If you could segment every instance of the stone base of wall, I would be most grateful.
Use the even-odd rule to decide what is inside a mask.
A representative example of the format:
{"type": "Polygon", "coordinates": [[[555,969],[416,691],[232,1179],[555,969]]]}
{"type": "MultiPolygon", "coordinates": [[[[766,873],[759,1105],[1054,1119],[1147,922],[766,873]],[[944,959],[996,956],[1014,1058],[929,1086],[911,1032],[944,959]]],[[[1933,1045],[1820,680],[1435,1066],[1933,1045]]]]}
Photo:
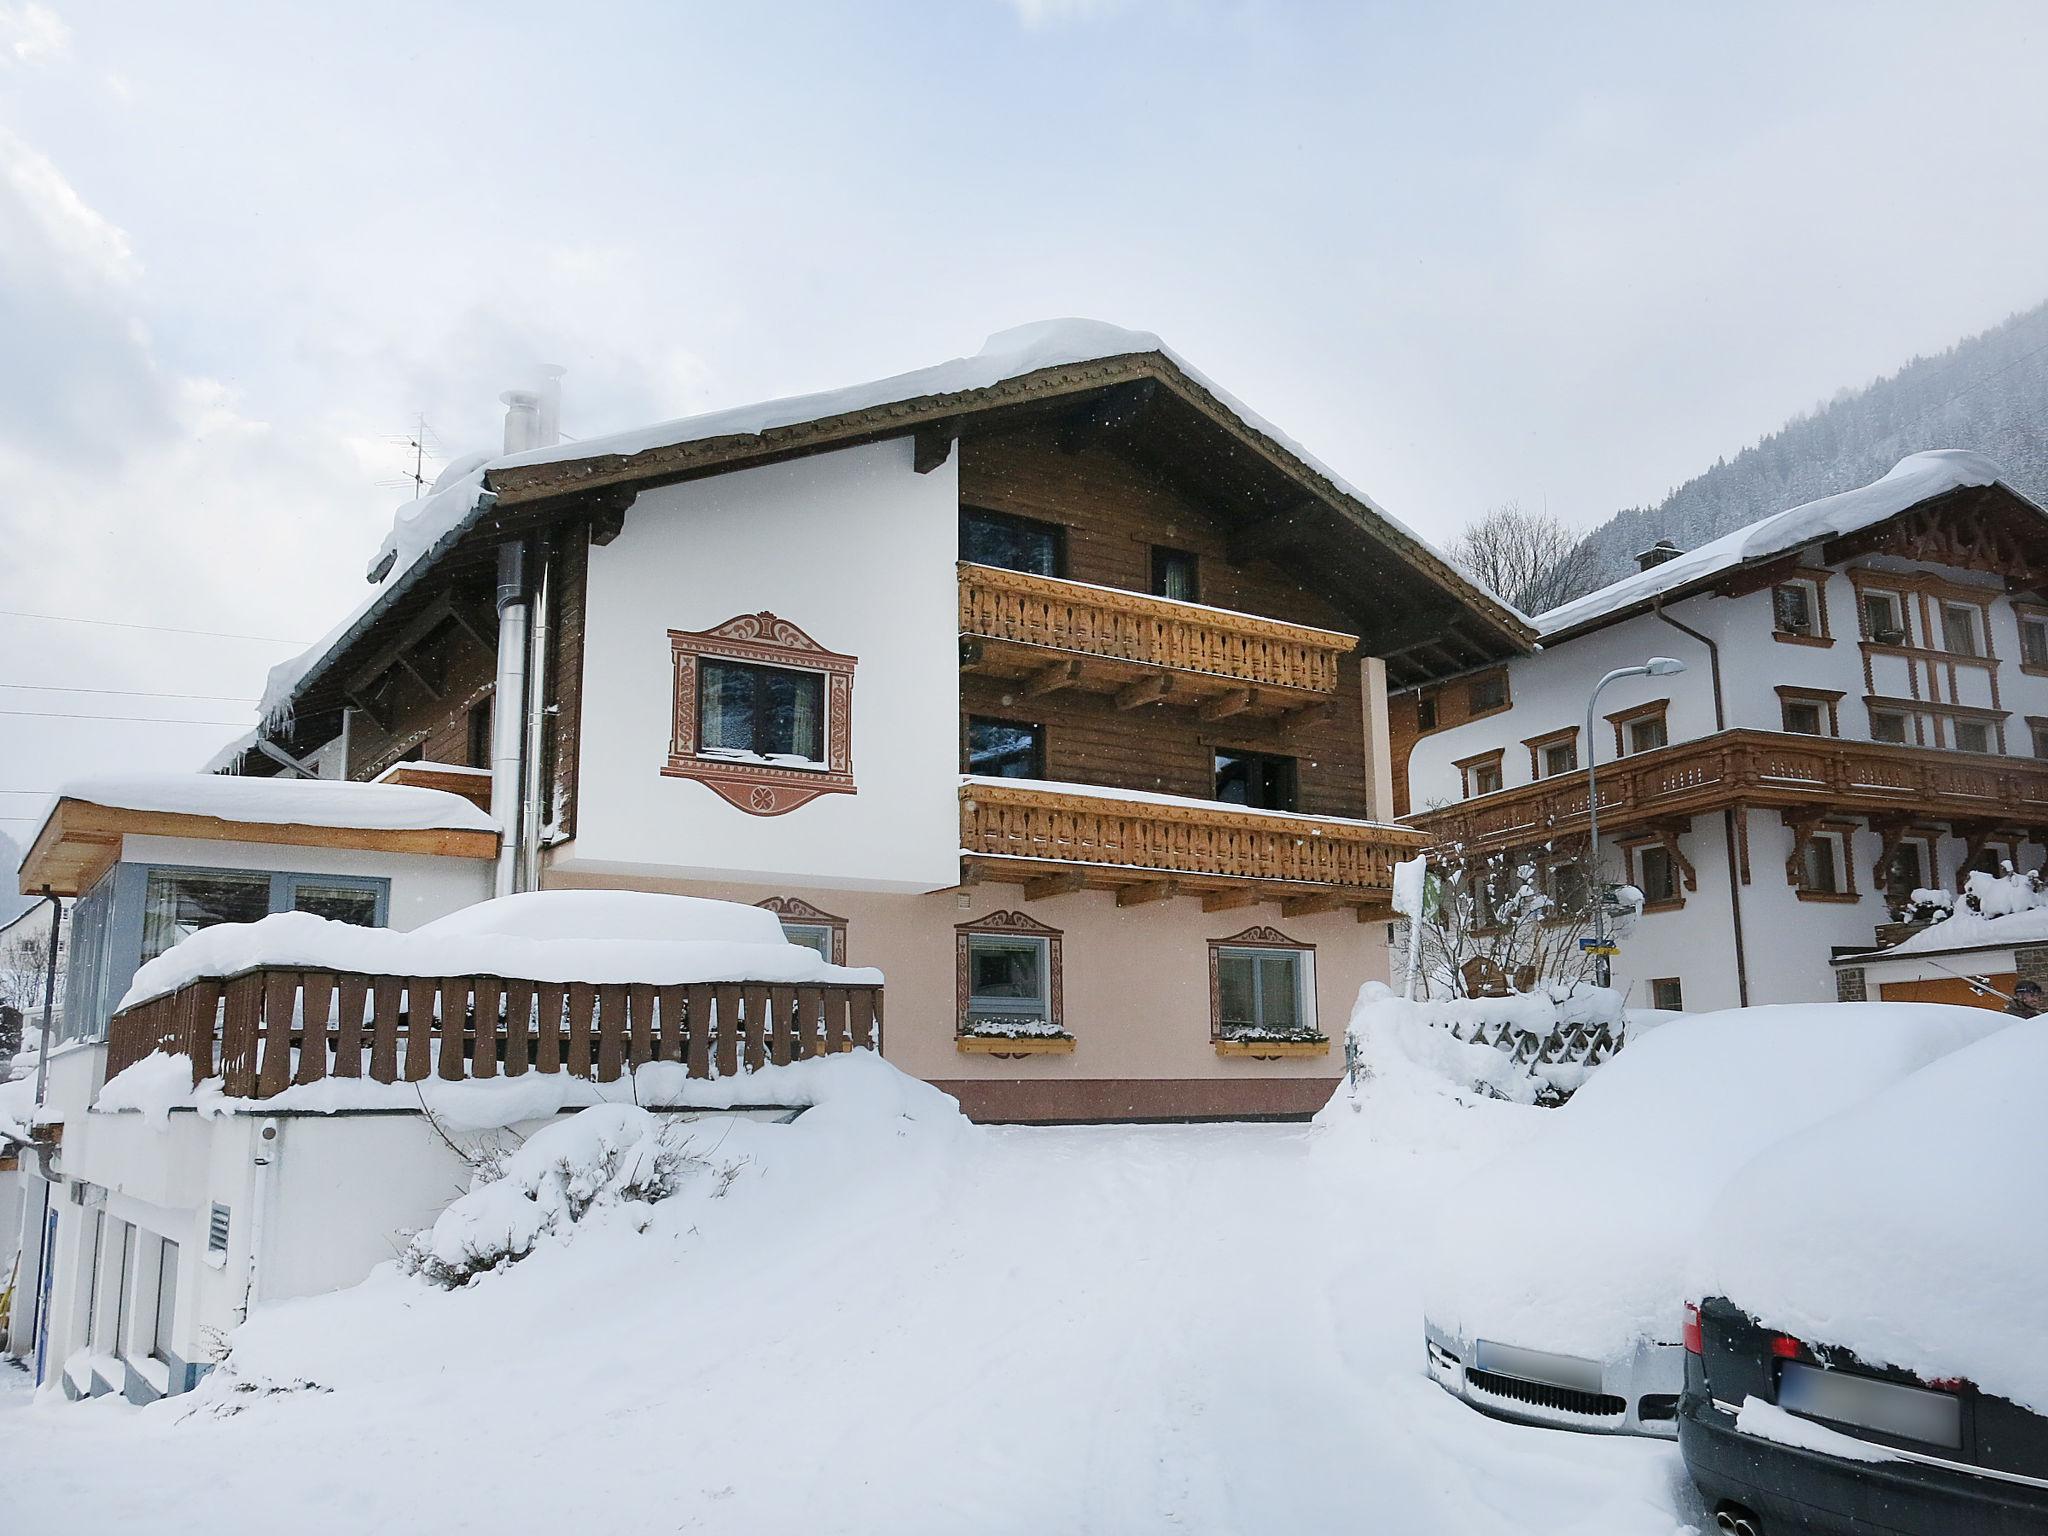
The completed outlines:
{"type": "Polygon", "coordinates": [[[982,1123],[1060,1124],[1264,1120],[1306,1120],[1328,1103],[1341,1078],[1247,1078],[1243,1079],[960,1079],[935,1081],[933,1085],[956,1098],[969,1118],[982,1123]]]}
{"type": "Polygon", "coordinates": [[[1837,1000],[1841,1002],[1861,1002],[1867,1000],[1866,975],[1862,967],[1838,967],[1835,972],[1837,1000]]]}

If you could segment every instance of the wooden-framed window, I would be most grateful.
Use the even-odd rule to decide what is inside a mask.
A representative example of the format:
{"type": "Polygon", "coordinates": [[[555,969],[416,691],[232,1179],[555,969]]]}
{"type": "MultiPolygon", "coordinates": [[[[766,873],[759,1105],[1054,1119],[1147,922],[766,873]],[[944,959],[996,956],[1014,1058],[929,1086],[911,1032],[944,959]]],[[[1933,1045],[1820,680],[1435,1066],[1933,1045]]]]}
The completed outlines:
{"type": "Polygon", "coordinates": [[[1904,646],[1910,643],[1910,630],[1906,607],[1899,592],[1865,587],[1861,592],[1861,614],[1865,638],[1875,643],[1890,646],[1904,646]]]}
{"type": "Polygon", "coordinates": [[[1909,718],[1903,711],[1871,708],[1869,712],[1870,737],[1875,742],[1890,744],[1908,744],[1909,738],[1909,718]]]}
{"type": "Polygon", "coordinates": [[[493,727],[493,699],[489,694],[470,706],[466,721],[466,762],[469,767],[486,768],[491,767],[493,727]]]}
{"type": "Polygon", "coordinates": [[[1466,798],[1498,792],[1504,787],[1503,765],[1504,761],[1504,748],[1495,750],[1457,761],[1454,765],[1461,775],[1462,795],[1466,798]]]}
{"type": "Polygon", "coordinates": [[[1314,983],[1314,946],[1299,942],[1272,928],[1259,926],[1224,939],[1209,940],[1212,1039],[1310,1037],[1316,1034],[1314,983]]]}
{"type": "Polygon", "coordinates": [[[2048,608],[2015,603],[2014,608],[2020,639],[2020,662],[2023,672],[2048,674],[2048,608]]]}
{"type": "Polygon", "coordinates": [[[1591,889],[1586,866],[1582,860],[1572,855],[1549,858],[1544,867],[1544,893],[1550,903],[1548,918],[1554,921],[1569,921],[1585,917],[1591,909],[1591,889]]]}
{"type": "Polygon", "coordinates": [[[1298,774],[1295,758],[1243,749],[1218,747],[1213,751],[1214,798],[1221,802],[1256,809],[1292,811],[1296,808],[1298,774]]]}
{"type": "Polygon", "coordinates": [[[1676,831],[1663,829],[1620,839],[1629,880],[1643,895],[1645,912],[1674,910],[1684,906],[1686,890],[1695,883],[1693,871],[1679,849],[1676,831]]]}
{"type": "Polygon", "coordinates": [[[1683,994],[1681,979],[1676,977],[1651,978],[1648,984],[1651,1007],[1661,1011],[1684,1012],[1683,994]]]}
{"type": "Polygon", "coordinates": [[[2033,755],[2038,758],[2048,759],[2048,717],[2028,717],[2028,723],[2033,755]]]}
{"type": "Polygon", "coordinates": [[[1669,745],[1667,720],[1669,700],[1660,699],[1631,707],[1605,716],[1614,730],[1615,753],[1617,757],[1635,755],[1669,745]]]}
{"type": "Polygon", "coordinates": [[[1151,550],[1151,571],[1152,591],[1154,595],[1179,601],[1200,602],[1199,569],[1197,556],[1190,551],[1162,546],[1153,546],[1151,550]]]}
{"type": "Polygon", "coordinates": [[[1934,887],[1932,851],[1929,838],[1922,836],[1902,836],[1892,843],[1885,855],[1881,871],[1882,888],[1888,905],[1894,909],[1902,909],[1910,902],[1913,891],[1934,887]]]}
{"type": "Polygon", "coordinates": [[[1773,634],[1777,639],[1806,644],[1833,644],[1828,627],[1825,597],[1825,573],[1817,573],[1789,578],[1774,585],[1772,589],[1773,634]]]}
{"type": "Polygon", "coordinates": [[[1416,694],[1416,728],[1419,733],[1431,732],[1438,728],[1438,699],[1434,692],[1416,694]]]}
{"type": "Polygon", "coordinates": [[[813,950],[831,964],[846,965],[848,919],[826,912],[801,898],[777,896],[760,900],[756,905],[775,913],[788,940],[813,950]]]}
{"type": "Polygon", "coordinates": [[[965,771],[976,776],[1042,779],[1046,778],[1045,729],[1042,724],[975,716],[968,717],[965,734],[965,771]]]}
{"type": "Polygon", "coordinates": [[[1506,668],[1499,668],[1470,677],[1466,683],[1467,707],[1468,718],[1474,718],[1507,709],[1511,706],[1509,676],[1506,668]]]}
{"type": "Polygon", "coordinates": [[[1045,577],[1064,577],[1066,567],[1066,528],[1062,525],[985,508],[962,505],[959,517],[960,560],[1045,577]]]}
{"type": "Polygon", "coordinates": [[[674,673],[672,732],[664,776],[698,780],[738,809],[757,815],[780,815],[825,793],[857,793],[851,758],[851,716],[856,657],[827,651],[796,625],[767,612],[737,616],[705,631],[669,631],[674,673]]]}
{"type": "Polygon", "coordinates": [[[1983,626],[1984,611],[1979,605],[1969,602],[1944,601],[1941,606],[1942,649],[1953,655],[1981,658],[1987,654],[1983,626]]]}
{"type": "Polygon", "coordinates": [[[1833,737],[1839,736],[1839,703],[1844,695],[1842,691],[1780,686],[1775,690],[1780,700],[1782,730],[1792,734],[1833,737]]]}
{"type": "Polygon", "coordinates": [[[956,979],[957,1033],[968,1036],[979,1031],[1007,1034],[1064,1030],[1062,932],[1017,911],[997,911],[956,927],[956,979]]]}
{"type": "Polygon", "coordinates": [[[1793,848],[1787,862],[1787,876],[1800,900],[1850,902],[1861,899],[1855,883],[1852,837],[1855,830],[1854,823],[1839,821],[1792,824],[1793,848]]]}
{"type": "Polygon", "coordinates": [[[1990,754],[1996,751],[1992,726],[1989,721],[1959,718],[1952,722],[1955,751],[1974,754],[1990,754]]]}
{"type": "Polygon", "coordinates": [[[1573,726],[1523,740],[1523,745],[1529,749],[1532,779],[1550,778],[1576,771],[1580,765],[1577,739],[1578,727],[1573,726]]]}

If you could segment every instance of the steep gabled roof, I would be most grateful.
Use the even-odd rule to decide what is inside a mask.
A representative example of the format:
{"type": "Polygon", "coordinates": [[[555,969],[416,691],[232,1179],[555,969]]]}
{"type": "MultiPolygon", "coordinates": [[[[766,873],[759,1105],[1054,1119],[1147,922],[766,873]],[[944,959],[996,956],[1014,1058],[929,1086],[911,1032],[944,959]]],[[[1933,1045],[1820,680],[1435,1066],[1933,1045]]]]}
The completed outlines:
{"type": "Polygon", "coordinates": [[[1966,450],[1933,450],[1910,455],[1875,482],[1779,512],[1676,557],[1535,616],[1534,622],[1547,645],[1639,613],[1662,601],[1672,601],[1712,587],[1742,569],[1768,563],[1814,545],[1867,532],[1933,500],[1973,488],[1996,487],[2020,507],[2048,520],[2046,512],[2006,484],[1998,465],[1984,455],[1966,450]]]}
{"type": "MultiPolygon", "coordinates": [[[[1260,516],[1278,526],[1321,521],[1369,558],[1359,578],[1394,581],[1411,622],[1380,637],[1389,648],[1442,646],[1442,660],[1415,660],[1408,670],[1447,670],[1528,650],[1534,636],[1525,617],[1478,584],[1363,493],[1197,372],[1154,335],[1087,321],[1041,322],[996,334],[973,356],[846,388],[719,411],[591,440],[497,458],[477,456],[450,466],[429,495],[402,508],[370,571],[376,587],[320,642],[272,671],[262,705],[264,719],[279,724],[309,705],[326,675],[357,649],[373,627],[461,546],[478,545],[544,522],[589,513],[593,501],[622,509],[641,488],[790,456],[914,433],[951,434],[966,420],[1100,397],[1100,412],[1147,409],[1155,393],[1222,434],[1211,457],[1219,473],[1244,489],[1248,524],[1260,516]],[[1282,498],[1272,488],[1282,480],[1293,488],[1282,498]]],[[[1385,590],[1361,595],[1361,606],[1389,612],[1385,590]]],[[[216,761],[240,757],[247,743],[237,742],[216,761]]]]}

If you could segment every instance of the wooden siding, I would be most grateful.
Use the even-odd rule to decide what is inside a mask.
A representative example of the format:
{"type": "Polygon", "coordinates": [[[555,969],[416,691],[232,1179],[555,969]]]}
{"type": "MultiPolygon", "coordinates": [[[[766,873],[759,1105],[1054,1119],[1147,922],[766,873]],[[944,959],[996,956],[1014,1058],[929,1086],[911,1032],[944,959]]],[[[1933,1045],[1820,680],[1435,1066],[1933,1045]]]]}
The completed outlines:
{"type": "Polygon", "coordinates": [[[589,535],[588,524],[567,529],[558,546],[553,574],[555,598],[550,635],[551,652],[547,681],[552,712],[547,721],[543,746],[543,781],[551,786],[553,806],[543,806],[543,822],[553,816],[564,837],[574,836],[578,778],[577,773],[581,728],[589,535]]]}
{"type": "MultiPolygon", "coordinates": [[[[961,445],[961,503],[1061,524],[1066,530],[1066,578],[1149,593],[1153,546],[1185,550],[1197,556],[1201,603],[1323,629],[1348,630],[1350,617],[1272,564],[1254,556],[1234,566],[1224,521],[1135,463],[1097,446],[1072,455],[1061,452],[1052,427],[1034,427],[994,436],[965,438],[961,445]]],[[[1121,712],[1111,699],[1066,692],[1028,699],[1014,683],[968,675],[961,678],[964,713],[1044,724],[1049,778],[1204,797],[1213,791],[1213,752],[1221,746],[1288,754],[1299,760],[1299,809],[1316,814],[1362,816],[1371,812],[1360,659],[1343,657],[1329,713],[1292,722],[1228,719],[1206,724],[1187,708],[1164,701],[1121,712]]]]}

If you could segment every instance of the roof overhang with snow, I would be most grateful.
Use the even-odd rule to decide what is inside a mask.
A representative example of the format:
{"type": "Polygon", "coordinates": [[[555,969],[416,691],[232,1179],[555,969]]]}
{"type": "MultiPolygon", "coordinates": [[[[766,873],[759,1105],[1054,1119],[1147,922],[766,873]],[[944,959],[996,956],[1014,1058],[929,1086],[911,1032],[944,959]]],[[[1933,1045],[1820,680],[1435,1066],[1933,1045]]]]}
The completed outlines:
{"type": "Polygon", "coordinates": [[[491,860],[498,854],[499,834],[488,816],[462,797],[430,789],[318,781],[251,779],[187,774],[80,783],[62,792],[43,822],[19,871],[21,892],[73,897],[86,893],[120,859],[126,837],[149,836],[491,860]]]}
{"type": "Polygon", "coordinates": [[[1298,567],[1357,615],[1365,652],[1385,659],[1400,685],[1529,651],[1535,634],[1525,617],[1477,584],[1382,508],[1188,366],[1153,335],[1084,322],[1056,322],[998,335],[977,355],[874,383],[695,417],[609,437],[485,461],[405,510],[373,569],[384,570],[378,589],[323,641],[274,672],[263,710],[273,722],[337,712],[374,655],[447,603],[451,577],[484,572],[502,540],[561,524],[589,522],[594,543],[608,543],[642,489],[890,438],[914,436],[919,466],[942,464],[960,435],[1055,419],[1068,451],[1107,441],[1219,510],[1249,549],[1298,567]]]}
{"type": "Polygon", "coordinates": [[[1997,464],[1982,454],[1961,450],[1939,450],[1910,455],[1876,482],[1780,512],[1535,617],[1545,647],[1704,592],[1734,593],[1765,584],[1812,552],[1826,565],[1867,553],[1979,569],[2003,577],[2009,591],[2038,591],[2048,586],[2048,512],[2006,483],[1997,464]]]}

